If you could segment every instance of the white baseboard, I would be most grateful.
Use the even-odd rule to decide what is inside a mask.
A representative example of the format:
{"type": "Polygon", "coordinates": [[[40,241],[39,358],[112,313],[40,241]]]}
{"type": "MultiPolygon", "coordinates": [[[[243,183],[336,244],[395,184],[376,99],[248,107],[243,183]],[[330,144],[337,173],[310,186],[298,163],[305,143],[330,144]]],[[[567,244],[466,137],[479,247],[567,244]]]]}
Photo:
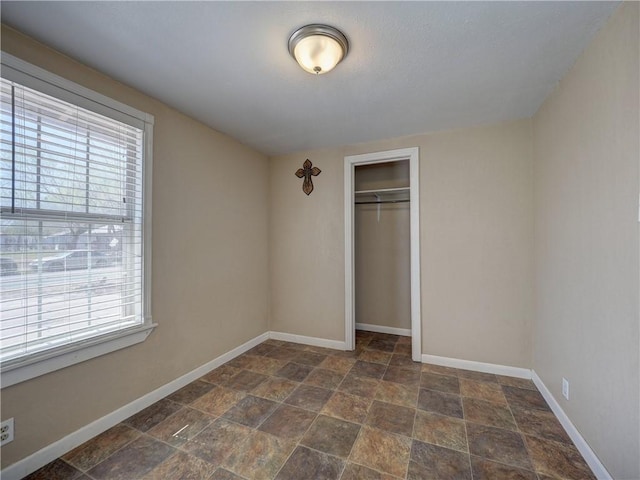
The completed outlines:
{"type": "Polygon", "coordinates": [[[406,336],[411,336],[412,334],[411,329],[405,329],[392,327],[382,326],[372,324],[356,323],[355,326],[356,330],[361,330],[395,335],[406,336]]]}
{"type": "Polygon", "coordinates": [[[466,360],[454,358],[423,354],[422,357],[422,363],[427,363],[449,367],[476,371],[481,372],[527,379],[532,379],[531,370],[524,368],[487,363],[466,360]]]}
{"type": "Polygon", "coordinates": [[[18,480],[33,472],[78,446],[121,422],[122,421],[201,377],[210,371],[227,362],[256,346],[269,338],[269,332],[265,332],[228,352],[147,394],[91,423],[2,470],[0,476],[4,480],[18,480]]]}
{"type": "Polygon", "coordinates": [[[550,391],[535,372],[536,371],[532,371],[532,380],[545,399],[567,433],[595,475],[600,480],[613,480],[612,477],[574,425],[550,391]]]}
{"type": "MultiPolygon", "coordinates": [[[[87,425],[6,468],[0,472],[0,477],[4,480],[18,480],[33,472],[78,446],[140,411],[201,377],[210,371],[229,361],[268,339],[272,339],[302,344],[342,350],[346,350],[346,342],[279,332],[265,332],[209,362],[87,425]]],[[[437,365],[522,378],[532,379],[597,478],[601,480],[612,480],[611,476],[573,424],[550,392],[535,372],[529,369],[423,354],[421,359],[423,363],[429,363],[437,365]]],[[[365,324],[355,324],[358,329],[401,335],[405,335],[404,330],[365,324]]]]}
{"type": "Polygon", "coordinates": [[[339,341],[293,334],[271,331],[269,334],[269,338],[276,340],[284,341],[301,344],[322,347],[340,350],[346,350],[346,343],[343,341],[339,341]]]}

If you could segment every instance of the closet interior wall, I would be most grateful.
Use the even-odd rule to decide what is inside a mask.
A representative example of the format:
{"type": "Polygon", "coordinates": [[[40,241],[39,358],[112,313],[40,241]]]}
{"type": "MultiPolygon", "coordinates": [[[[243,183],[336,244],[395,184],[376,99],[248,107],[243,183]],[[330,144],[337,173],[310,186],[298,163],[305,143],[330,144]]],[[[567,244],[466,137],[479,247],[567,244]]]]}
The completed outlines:
{"type": "Polygon", "coordinates": [[[355,223],[355,313],[356,329],[372,330],[371,326],[406,330],[403,334],[411,335],[410,236],[409,169],[409,161],[399,161],[378,164],[355,166],[355,223]],[[404,192],[359,194],[356,192],[403,188],[407,188],[404,192]]]}

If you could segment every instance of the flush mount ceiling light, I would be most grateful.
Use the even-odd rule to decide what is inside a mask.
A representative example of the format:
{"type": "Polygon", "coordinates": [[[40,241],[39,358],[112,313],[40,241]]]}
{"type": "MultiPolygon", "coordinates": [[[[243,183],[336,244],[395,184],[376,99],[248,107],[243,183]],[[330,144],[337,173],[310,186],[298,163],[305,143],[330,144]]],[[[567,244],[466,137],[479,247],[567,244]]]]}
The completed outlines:
{"type": "Polygon", "coordinates": [[[329,72],[347,55],[349,47],[348,41],[344,34],[338,30],[330,26],[319,24],[311,24],[300,28],[291,35],[288,42],[288,48],[290,53],[304,70],[313,74],[323,74],[329,72]]]}

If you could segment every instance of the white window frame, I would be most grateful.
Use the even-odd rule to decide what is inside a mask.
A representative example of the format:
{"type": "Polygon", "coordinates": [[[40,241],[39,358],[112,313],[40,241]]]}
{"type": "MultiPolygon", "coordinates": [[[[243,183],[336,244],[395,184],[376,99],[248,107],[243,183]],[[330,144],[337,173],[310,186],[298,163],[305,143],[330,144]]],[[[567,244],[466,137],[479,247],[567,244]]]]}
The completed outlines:
{"type": "Polygon", "coordinates": [[[65,79],[4,52],[0,52],[1,58],[2,77],[41,92],[139,128],[144,129],[143,194],[142,265],[143,321],[141,325],[107,335],[92,338],[57,349],[26,357],[21,361],[2,366],[0,373],[0,386],[4,388],[86,360],[143,342],[157,325],[152,322],[151,307],[151,223],[152,215],[151,206],[153,129],[154,117],[150,115],[65,79]]]}

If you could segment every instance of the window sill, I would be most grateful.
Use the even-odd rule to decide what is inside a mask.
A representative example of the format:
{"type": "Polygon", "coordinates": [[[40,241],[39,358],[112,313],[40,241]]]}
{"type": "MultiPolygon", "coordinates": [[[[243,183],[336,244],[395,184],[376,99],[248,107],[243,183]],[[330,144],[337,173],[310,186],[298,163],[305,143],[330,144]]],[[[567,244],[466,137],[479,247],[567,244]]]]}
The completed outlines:
{"type": "Polygon", "coordinates": [[[3,365],[0,375],[0,384],[2,388],[8,387],[39,376],[109,353],[143,342],[157,325],[150,323],[126,330],[54,351],[45,353],[12,365],[3,365]]]}

